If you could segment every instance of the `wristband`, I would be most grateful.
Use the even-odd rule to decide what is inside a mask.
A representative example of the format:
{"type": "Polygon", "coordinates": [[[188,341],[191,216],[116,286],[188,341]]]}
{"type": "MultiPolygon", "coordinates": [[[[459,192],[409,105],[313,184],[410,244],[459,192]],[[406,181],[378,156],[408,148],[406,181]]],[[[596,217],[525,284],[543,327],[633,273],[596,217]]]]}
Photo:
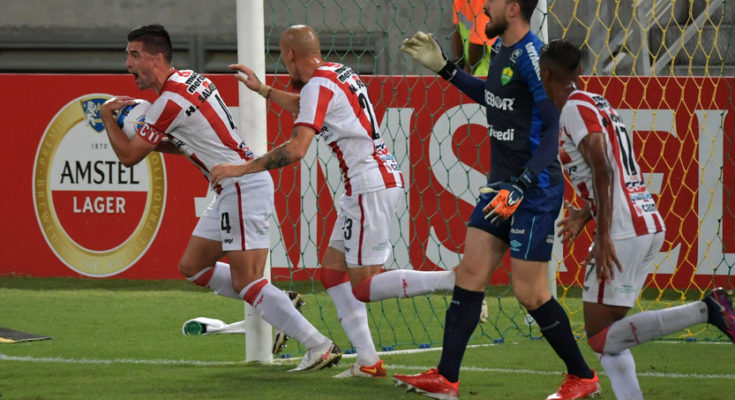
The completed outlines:
{"type": "Polygon", "coordinates": [[[271,86],[266,85],[262,84],[258,90],[258,92],[260,95],[266,99],[268,99],[268,97],[272,88],[271,86]]]}
{"type": "Polygon", "coordinates": [[[522,174],[518,177],[518,179],[517,183],[522,184],[523,188],[524,191],[528,189],[536,180],[536,178],[532,171],[528,170],[530,169],[525,169],[522,174]]]}
{"type": "Polygon", "coordinates": [[[457,71],[457,65],[451,62],[447,62],[443,68],[439,71],[438,70],[438,75],[440,76],[444,79],[448,81],[450,81],[456,75],[457,71]]]}

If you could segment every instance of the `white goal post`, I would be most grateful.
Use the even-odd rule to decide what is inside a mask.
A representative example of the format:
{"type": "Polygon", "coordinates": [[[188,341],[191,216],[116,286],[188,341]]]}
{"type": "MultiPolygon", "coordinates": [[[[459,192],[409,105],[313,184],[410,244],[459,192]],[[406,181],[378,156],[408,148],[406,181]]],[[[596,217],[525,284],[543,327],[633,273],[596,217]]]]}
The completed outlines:
{"type": "MultiPolygon", "coordinates": [[[[237,39],[237,61],[252,68],[257,76],[261,79],[265,79],[265,53],[264,0],[237,0],[236,7],[237,39]]],[[[238,84],[239,102],[239,120],[240,134],[251,149],[257,154],[264,154],[267,150],[267,136],[266,101],[256,93],[246,88],[243,84],[238,84]]],[[[274,360],[271,352],[272,344],[272,326],[261,319],[253,307],[245,303],[245,312],[246,332],[245,336],[246,348],[246,362],[255,361],[265,363],[270,363],[274,360]]],[[[271,272],[270,257],[267,258],[264,277],[270,281],[271,272]]]]}

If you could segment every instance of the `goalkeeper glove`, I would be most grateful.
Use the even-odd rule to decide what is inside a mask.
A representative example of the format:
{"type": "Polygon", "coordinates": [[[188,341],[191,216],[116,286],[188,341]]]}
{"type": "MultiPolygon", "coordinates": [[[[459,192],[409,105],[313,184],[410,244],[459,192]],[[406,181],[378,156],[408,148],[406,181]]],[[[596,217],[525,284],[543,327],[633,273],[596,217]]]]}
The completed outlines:
{"type": "Polygon", "coordinates": [[[400,47],[403,52],[409,55],[431,71],[437,73],[445,79],[450,80],[456,72],[457,67],[454,63],[448,62],[441,49],[431,33],[429,34],[419,31],[412,38],[404,40],[400,47]]]}
{"type": "Polygon", "coordinates": [[[494,224],[508,219],[516,210],[523,199],[525,192],[528,188],[536,179],[534,175],[530,170],[526,169],[518,178],[512,178],[510,182],[502,181],[493,183],[485,186],[480,189],[480,193],[491,197],[487,206],[482,209],[485,214],[485,218],[490,220],[494,224]]]}

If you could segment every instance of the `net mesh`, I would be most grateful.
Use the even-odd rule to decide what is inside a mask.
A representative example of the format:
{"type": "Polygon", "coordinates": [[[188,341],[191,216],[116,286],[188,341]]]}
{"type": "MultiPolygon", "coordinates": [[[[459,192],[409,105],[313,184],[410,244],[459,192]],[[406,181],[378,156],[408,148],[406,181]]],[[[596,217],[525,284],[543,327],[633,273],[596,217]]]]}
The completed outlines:
{"type": "MultiPolygon", "coordinates": [[[[735,118],[733,94],[735,63],[735,16],[731,2],[710,0],[697,2],[645,0],[581,2],[568,0],[542,0],[533,25],[543,38],[567,38],[584,49],[583,84],[586,89],[603,94],[622,115],[631,134],[638,162],[667,225],[666,240],[634,311],[673,306],[700,299],[715,285],[733,288],[735,260],[735,213],[731,187],[735,179],[735,162],[732,158],[735,118]]],[[[278,36],[288,25],[305,23],[314,27],[319,34],[325,59],[352,66],[368,85],[385,142],[397,159],[408,183],[403,203],[399,205],[391,235],[394,251],[385,268],[453,269],[464,250],[465,225],[489,167],[489,147],[484,110],[442,80],[428,73],[399,50],[400,41],[418,30],[434,33],[446,53],[455,30],[451,1],[265,1],[268,81],[281,90],[288,86],[287,72],[279,59],[278,36]]],[[[279,232],[274,233],[272,257],[274,280],[302,288],[295,282],[307,282],[307,297],[320,311],[321,320],[312,322],[322,331],[338,337],[342,331],[327,298],[314,295],[320,288],[318,265],[336,218],[334,203],[343,191],[338,161],[324,144],[313,145],[300,165],[280,170],[276,176],[279,232]]],[[[426,347],[441,343],[447,294],[369,303],[369,316],[376,344],[383,349],[426,347]]],[[[539,339],[540,332],[512,294],[508,257],[492,277],[493,284],[487,292],[488,321],[479,325],[470,343],[497,342],[517,337],[539,339]]],[[[584,334],[580,294],[585,274],[581,264],[593,238],[591,226],[567,249],[557,243],[550,266],[560,302],[568,312],[575,332],[581,339],[584,334]]],[[[268,107],[269,147],[275,146],[290,138],[294,116],[271,102],[268,107]]],[[[724,340],[724,335],[704,325],[673,336],[701,340],[724,340]]],[[[580,204],[567,184],[566,200],[580,204]]]]}

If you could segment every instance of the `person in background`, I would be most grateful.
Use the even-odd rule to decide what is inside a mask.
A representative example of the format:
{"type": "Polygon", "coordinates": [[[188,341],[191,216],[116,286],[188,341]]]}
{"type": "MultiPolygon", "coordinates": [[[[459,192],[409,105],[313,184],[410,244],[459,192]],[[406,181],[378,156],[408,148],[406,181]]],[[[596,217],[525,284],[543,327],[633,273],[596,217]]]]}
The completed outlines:
{"type": "Polygon", "coordinates": [[[484,0],[453,0],[453,20],[455,29],[452,34],[451,41],[451,50],[454,58],[451,62],[455,63],[460,68],[474,75],[483,77],[487,75],[490,58],[490,50],[497,37],[488,38],[485,33],[485,27],[489,20],[483,9],[484,0]]]}

